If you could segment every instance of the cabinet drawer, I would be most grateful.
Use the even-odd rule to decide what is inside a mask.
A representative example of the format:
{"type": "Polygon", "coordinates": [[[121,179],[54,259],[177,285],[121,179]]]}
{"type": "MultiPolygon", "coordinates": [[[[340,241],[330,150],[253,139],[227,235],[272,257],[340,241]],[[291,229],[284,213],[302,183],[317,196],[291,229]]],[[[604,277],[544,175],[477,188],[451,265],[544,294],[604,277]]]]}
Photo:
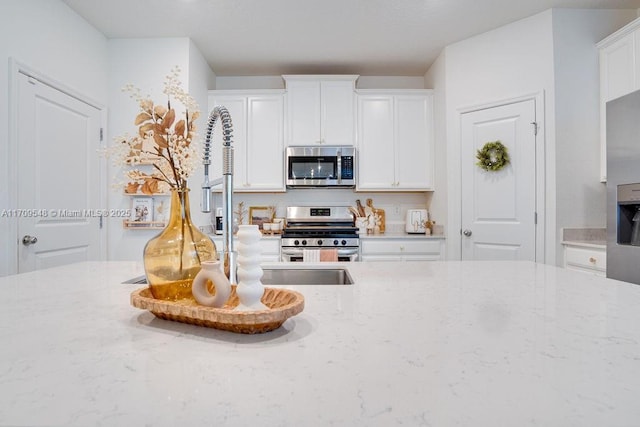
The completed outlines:
{"type": "Polygon", "coordinates": [[[390,254],[431,254],[440,256],[440,242],[436,240],[395,240],[391,239],[371,240],[363,239],[361,242],[361,248],[363,255],[390,254]]]}
{"type": "Polygon", "coordinates": [[[271,255],[276,254],[279,256],[280,252],[280,248],[281,244],[280,239],[266,239],[262,238],[260,242],[261,251],[262,255],[271,255]]]}
{"type": "Polygon", "coordinates": [[[576,267],[579,269],[586,269],[595,271],[606,272],[606,252],[593,249],[589,249],[572,247],[565,247],[565,267],[569,268],[572,267],[576,267]]]}

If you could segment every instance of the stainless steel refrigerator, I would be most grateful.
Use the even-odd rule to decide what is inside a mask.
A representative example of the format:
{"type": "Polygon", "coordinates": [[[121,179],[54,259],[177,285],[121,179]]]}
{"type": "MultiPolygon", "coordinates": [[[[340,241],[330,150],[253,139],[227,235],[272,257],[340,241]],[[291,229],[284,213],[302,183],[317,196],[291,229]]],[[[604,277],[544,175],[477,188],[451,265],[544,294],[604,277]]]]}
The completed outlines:
{"type": "Polygon", "coordinates": [[[640,90],[607,103],[606,131],[607,139],[607,277],[640,285],[640,90]]]}

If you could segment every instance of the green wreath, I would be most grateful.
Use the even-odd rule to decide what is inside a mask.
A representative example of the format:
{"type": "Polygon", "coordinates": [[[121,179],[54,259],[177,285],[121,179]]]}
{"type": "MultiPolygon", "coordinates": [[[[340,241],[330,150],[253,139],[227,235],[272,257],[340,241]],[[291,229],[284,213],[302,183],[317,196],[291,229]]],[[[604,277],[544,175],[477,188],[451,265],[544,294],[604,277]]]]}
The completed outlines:
{"type": "Polygon", "coordinates": [[[509,164],[510,161],[507,149],[500,141],[495,141],[493,142],[487,142],[481,149],[477,150],[476,157],[479,161],[475,164],[486,171],[500,171],[505,165],[509,164]]]}

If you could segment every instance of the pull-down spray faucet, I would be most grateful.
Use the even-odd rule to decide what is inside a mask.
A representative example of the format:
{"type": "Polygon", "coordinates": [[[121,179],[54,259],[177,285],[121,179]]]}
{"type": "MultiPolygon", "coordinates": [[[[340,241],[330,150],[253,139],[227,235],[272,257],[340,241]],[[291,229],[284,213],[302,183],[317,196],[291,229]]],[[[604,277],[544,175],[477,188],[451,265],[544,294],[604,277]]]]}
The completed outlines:
{"type": "Polygon", "coordinates": [[[233,129],[231,117],[227,109],[223,106],[215,106],[209,116],[204,147],[203,159],[204,171],[204,181],[202,185],[202,212],[211,212],[211,186],[223,183],[223,196],[222,200],[223,210],[223,256],[225,272],[232,284],[237,284],[236,274],[237,266],[236,256],[233,243],[233,202],[232,198],[233,192],[233,154],[232,139],[233,129]],[[211,140],[217,119],[221,119],[223,143],[222,151],[223,173],[222,178],[213,181],[209,181],[209,166],[211,162],[211,140]]]}

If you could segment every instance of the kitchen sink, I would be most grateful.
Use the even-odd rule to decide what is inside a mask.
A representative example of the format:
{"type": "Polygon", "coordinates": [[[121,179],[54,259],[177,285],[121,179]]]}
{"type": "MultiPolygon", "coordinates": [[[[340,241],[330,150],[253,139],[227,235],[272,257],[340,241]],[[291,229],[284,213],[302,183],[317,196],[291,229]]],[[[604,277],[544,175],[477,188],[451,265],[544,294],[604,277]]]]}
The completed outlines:
{"type": "Polygon", "coordinates": [[[352,278],[347,269],[341,268],[323,269],[301,268],[297,269],[285,268],[263,268],[264,273],[261,280],[264,285],[351,285],[354,283],[352,278]]]}
{"type": "MultiPolygon", "coordinates": [[[[261,280],[264,285],[351,285],[354,283],[352,278],[348,271],[344,268],[319,269],[307,268],[264,268],[261,280]]],[[[123,284],[147,284],[145,275],[126,280],[123,284]]]]}

